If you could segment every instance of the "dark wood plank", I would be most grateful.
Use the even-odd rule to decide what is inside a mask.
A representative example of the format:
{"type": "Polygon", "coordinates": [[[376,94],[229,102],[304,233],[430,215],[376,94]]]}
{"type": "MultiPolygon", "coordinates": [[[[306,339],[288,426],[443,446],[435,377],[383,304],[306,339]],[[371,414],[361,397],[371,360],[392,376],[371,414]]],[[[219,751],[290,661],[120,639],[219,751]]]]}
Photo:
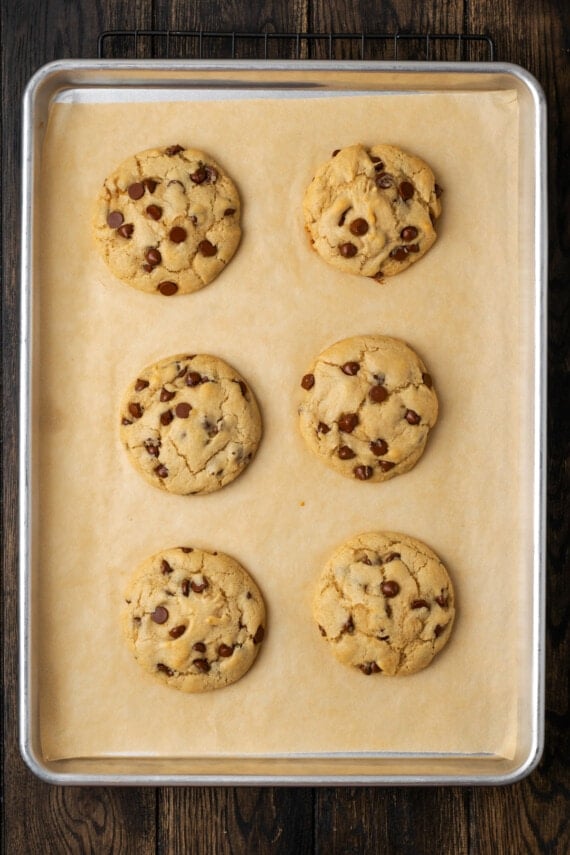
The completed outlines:
{"type": "MultiPolygon", "coordinates": [[[[313,0],[311,5],[310,26],[311,32],[343,34],[351,33],[378,34],[424,34],[428,33],[445,34],[463,32],[463,0],[447,0],[441,3],[418,3],[413,0],[399,0],[395,2],[378,4],[371,0],[358,0],[352,3],[331,3],[326,0],[313,0]]],[[[411,59],[420,60],[425,59],[428,48],[424,39],[403,39],[396,44],[391,38],[384,43],[371,40],[362,58],[359,42],[338,41],[332,54],[335,59],[411,59]]],[[[429,47],[430,59],[442,60],[455,58],[456,46],[443,41],[433,41],[429,47]]],[[[312,55],[316,58],[328,58],[329,45],[324,39],[315,43],[312,55]]]]}
{"type": "Polygon", "coordinates": [[[378,853],[396,853],[402,855],[432,855],[435,851],[457,855],[468,855],[468,819],[463,790],[458,788],[404,789],[391,788],[345,789],[332,788],[318,791],[316,826],[318,833],[314,855],[374,855],[378,853]]]}
{"type": "Polygon", "coordinates": [[[570,10],[565,0],[540,0],[535,3],[489,4],[482,0],[469,0],[469,22],[472,27],[484,17],[496,43],[498,59],[520,64],[536,76],[545,91],[549,113],[548,157],[549,165],[549,346],[548,369],[549,400],[548,421],[547,605],[546,742],[542,762],[527,779],[509,788],[498,790],[482,789],[474,792],[471,799],[472,851],[478,855],[509,855],[514,852],[565,853],[570,851],[569,795],[570,791],[570,733],[568,652],[570,648],[570,590],[568,586],[567,560],[570,544],[568,509],[569,505],[568,463],[570,452],[566,413],[568,397],[569,325],[570,238],[569,223],[570,175],[570,128],[566,106],[570,97],[570,64],[568,60],[568,35],[570,31],[570,10]]]}
{"type": "Polygon", "coordinates": [[[159,796],[158,851],[162,853],[215,853],[219,855],[233,855],[237,853],[254,853],[258,855],[308,855],[313,852],[313,794],[311,789],[287,788],[213,788],[161,788],[159,796]],[[182,823],[180,817],[187,817],[182,823]]]}
{"type": "MultiPolygon", "coordinates": [[[[49,786],[39,781],[23,764],[17,746],[17,592],[17,457],[18,415],[17,410],[19,315],[19,244],[18,233],[20,201],[20,102],[24,86],[34,71],[46,62],[64,57],[97,56],[97,35],[103,28],[123,26],[113,2],[93,4],[89,2],[63,3],[24,2],[2,4],[2,225],[3,297],[2,335],[3,341],[3,388],[10,392],[2,411],[3,429],[3,638],[4,742],[3,773],[3,851],[14,853],[94,852],[143,854],[154,852],[155,791],[105,788],[66,788],[49,786]]],[[[150,24],[149,4],[122,3],[122,11],[150,24]]]]}

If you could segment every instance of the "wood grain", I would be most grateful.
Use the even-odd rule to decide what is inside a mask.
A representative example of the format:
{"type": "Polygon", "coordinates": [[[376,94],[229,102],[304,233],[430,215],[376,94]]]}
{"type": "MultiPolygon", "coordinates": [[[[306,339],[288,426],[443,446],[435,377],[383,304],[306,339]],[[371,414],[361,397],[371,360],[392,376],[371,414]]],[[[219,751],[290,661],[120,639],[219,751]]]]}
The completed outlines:
{"type": "MultiPolygon", "coordinates": [[[[380,4],[371,0],[248,0],[172,0],[75,0],[29,0],[1,4],[2,124],[2,306],[3,392],[2,424],[3,616],[2,624],[4,716],[2,827],[3,852],[20,853],[175,853],[335,855],[420,855],[437,852],[459,855],[565,854],[570,851],[568,664],[570,645],[570,613],[568,580],[570,437],[565,414],[569,391],[570,213],[570,125],[566,108],[570,100],[570,19],[566,0],[430,0],[392,0],[380,4]],[[99,32],[132,27],[277,32],[488,32],[495,37],[498,59],[522,64],[535,74],[544,88],[549,106],[549,198],[550,236],[548,572],[546,746],[541,764],[526,780],[506,788],[159,788],[62,788],[41,783],[23,764],[17,746],[17,523],[18,355],[20,140],[20,99],[26,81],[39,66],[55,58],[96,56],[99,32]]],[[[337,58],[360,58],[359,43],[343,40],[334,47],[337,58]]],[[[140,56],[162,56],[163,47],[143,38],[138,45],[140,56]]],[[[328,41],[303,46],[303,56],[328,57],[328,41]]],[[[271,56],[291,54],[295,44],[287,41],[271,46],[271,56]]],[[[240,46],[241,56],[259,56],[259,43],[253,40],[240,46]]],[[[227,43],[211,41],[210,55],[227,55],[227,43]]],[[[376,47],[368,58],[389,58],[389,48],[376,47]]],[[[441,58],[454,58],[450,46],[442,46],[441,58]]],[[[421,53],[423,46],[409,42],[404,49],[421,53]]]]}
{"type": "Polygon", "coordinates": [[[313,793],[311,789],[246,787],[242,788],[208,788],[180,789],[162,788],[160,792],[158,829],[159,851],[164,853],[211,852],[220,855],[235,855],[239,853],[254,853],[258,855],[302,855],[313,852],[313,793]],[[180,817],[188,817],[187,822],[180,822],[180,817]]]}

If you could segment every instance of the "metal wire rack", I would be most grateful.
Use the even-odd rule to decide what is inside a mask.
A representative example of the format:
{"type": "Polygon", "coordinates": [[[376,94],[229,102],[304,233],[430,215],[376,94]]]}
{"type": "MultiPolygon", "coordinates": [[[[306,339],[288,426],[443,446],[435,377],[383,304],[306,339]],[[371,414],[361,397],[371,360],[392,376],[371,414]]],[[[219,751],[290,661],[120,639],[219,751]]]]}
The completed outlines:
{"type": "Polygon", "coordinates": [[[494,61],[495,49],[492,38],[485,34],[391,33],[295,33],[265,32],[261,33],[139,29],[106,31],[101,33],[98,40],[98,58],[178,58],[201,59],[207,58],[230,59],[316,59],[333,60],[348,59],[365,60],[494,61]]]}

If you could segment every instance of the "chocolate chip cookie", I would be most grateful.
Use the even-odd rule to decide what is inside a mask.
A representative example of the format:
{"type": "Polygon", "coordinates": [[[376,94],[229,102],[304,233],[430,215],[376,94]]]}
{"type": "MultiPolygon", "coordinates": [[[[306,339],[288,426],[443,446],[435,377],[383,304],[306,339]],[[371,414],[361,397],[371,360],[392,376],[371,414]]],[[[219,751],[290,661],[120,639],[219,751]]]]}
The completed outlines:
{"type": "Polygon", "coordinates": [[[426,668],[449,640],[455,617],[454,592],[447,570],[435,553],[422,542],[406,535],[390,532],[362,534],[348,541],[335,551],[325,566],[316,589],[313,606],[314,616],[321,633],[340,662],[358,669],[364,674],[407,675],[426,668]]]}
{"type": "Polygon", "coordinates": [[[145,292],[166,296],[194,292],[210,282],[223,270],[236,251],[240,240],[240,199],[236,186],[219,164],[208,154],[178,145],[147,150],[125,159],[105,181],[97,200],[93,224],[96,244],[113,274],[126,283],[145,292]]]}
{"type": "Polygon", "coordinates": [[[362,481],[385,481],[410,470],[422,455],[431,429],[437,423],[438,401],[431,376],[420,358],[409,345],[398,339],[377,335],[364,335],[341,340],[322,352],[308,372],[301,378],[302,398],[299,409],[300,431],[309,448],[333,469],[348,477],[362,481]]]}
{"type": "Polygon", "coordinates": [[[178,547],[164,550],[145,560],[130,579],[126,593],[123,615],[123,628],[128,643],[140,665],[150,674],[165,684],[184,692],[198,693],[224,687],[239,680],[250,668],[257,656],[265,633],[265,607],[261,593],[252,578],[238,562],[226,554],[187,547],[178,547]]]}
{"type": "Polygon", "coordinates": [[[430,167],[420,158],[392,145],[378,144],[369,148],[358,144],[335,151],[330,159],[319,167],[305,194],[303,206],[306,227],[313,247],[324,260],[342,271],[377,279],[398,274],[417,261],[430,249],[436,240],[435,223],[441,212],[440,198],[441,192],[430,167]]]}
{"type": "Polygon", "coordinates": [[[262,432],[260,412],[251,388],[236,370],[216,356],[181,354],[166,358],[144,368],[129,385],[122,403],[120,415],[120,438],[134,465],[150,484],[166,491],[183,495],[212,492],[232,482],[251,461],[259,444],[262,432]]]}

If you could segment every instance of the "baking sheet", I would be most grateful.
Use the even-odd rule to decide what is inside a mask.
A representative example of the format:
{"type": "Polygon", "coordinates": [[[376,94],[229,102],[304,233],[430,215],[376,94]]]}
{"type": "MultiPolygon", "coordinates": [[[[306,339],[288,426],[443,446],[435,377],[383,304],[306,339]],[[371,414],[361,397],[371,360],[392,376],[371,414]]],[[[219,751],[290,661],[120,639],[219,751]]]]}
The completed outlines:
{"type": "Polygon", "coordinates": [[[533,304],[520,264],[518,200],[519,105],[515,90],[318,97],[243,97],[125,102],[85,103],[66,98],[52,108],[35,199],[39,209],[39,277],[35,374],[39,471],[34,549],[41,558],[37,592],[36,652],[39,658],[39,717],[42,753],[47,760],[80,757],[253,757],[422,755],[514,757],[517,743],[522,686],[520,662],[525,626],[531,618],[527,582],[533,572],[532,415],[527,403],[534,395],[533,304]],[[227,168],[239,186],[244,204],[242,247],[225,272],[201,292],[172,300],[152,299],[116,281],[98,258],[90,236],[91,204],[104,177],[130,152],[176,142],[204,149],[227,168]],[[148,554],[180,542],[225,551],[239,559],[255,577],[268,603],[268,634],[255,668],[234,686],[205,696],[184,696],[151,681],[133,661],[121,637],[118,618],[124,585],[133,568],[148,554]],[[408,678],[374,679],[341,667],[332,659],[309,615],[313,586],[327,556],[344,539],[371,528],[398,530],[427,541],[448,566],[457,590],[458,616],[451,642],[426,671],[408,678]],[[381,485],[353,483],[324,468],[305,448],[295,426],[300,378],[315,354],[340,337],[375,332],[403,337],[422,355],[434,377],[442,412],[423,458],[410,473],[381,485]],[[125,386],[144,364],[183,350],[214,352],[231,363],[251,382],[263,411],[264,439],[254,463],[233,485],[209,496],[175,497],[153,490],[131,468],[118,441],[117,407],[125,386]],[[299,201],[315,167],[335,148],[355,142],[394,142],[427,159],[445,190],[438,243],[421,262],[383,284],[339,274],[310,251],[303,230],[299,201]]]}

